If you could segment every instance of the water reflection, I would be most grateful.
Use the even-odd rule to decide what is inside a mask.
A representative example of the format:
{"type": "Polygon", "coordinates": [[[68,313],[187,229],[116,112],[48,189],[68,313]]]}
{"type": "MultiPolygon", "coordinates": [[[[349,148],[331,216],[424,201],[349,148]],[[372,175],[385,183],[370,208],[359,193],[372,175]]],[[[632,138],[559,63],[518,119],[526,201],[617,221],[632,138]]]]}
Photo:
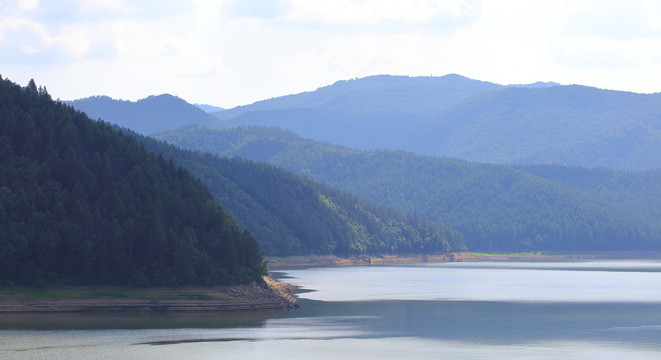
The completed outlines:
{"type": "Polygon", "coordinates": [[[301,308],[291,311],[219,313],[36,314],[0,316],[0,327],[7,330],[0,330],[0,359],[86,358],[129,359],[288,359],[440,359],[586,359],[660,359],[661,352],[661,262],[644,262],[427,264],[412,266],[388,266],[297,270],[282,272],[294,284],[304,286],[307,291],[299,294],[301,308]]]}
{"type": "Polygon", "coordinates": [[[190,312],[185,313],[155,312],[96,313],[92,312],[70,313],[64,313],[0,314],[0,329],[23,329],[46,330],[71,329],[82,330],[107,329],[161,329],[184,328],[224,328],[247,327],[262,327],[268,319],[280,317],[286,314],[288,310],[270,310],[268,311],[219,312],[204,312],[200,313],[190,312]]]}
{"type": "MultiPolygon", "coordinates": [[[[303,299],[301,308],[286,315],[297,319],[314,319],[318,316],[336,315],[336,324],[352,325],[354,331],[376,338],[393,337],[412,337],[439,340],[469,341],[508,343],[523,343],[541,341],[619,341],[623,339],[658,345],[658,341],[661,337],[661,304],[601,303],[522,303],[500,302],[412,301],[324,302],[303,299]]],[[[269,320],[269,326],[273,326],[282,320],[269,320]]],[[[313,327],[315,322],[311,321],[307,326],[313,327]]]]}
{"type": "Polygon", "coordinates": [[[551,302],[661,302],[661,261],[635,261],[556,262],[489,262],[433,264],[397,266],[381,266],[321,269],[292,270],[280,273],[307,291],[299,294],[299,298],[324,301],[428,300],[447,301],[551,302]]]}

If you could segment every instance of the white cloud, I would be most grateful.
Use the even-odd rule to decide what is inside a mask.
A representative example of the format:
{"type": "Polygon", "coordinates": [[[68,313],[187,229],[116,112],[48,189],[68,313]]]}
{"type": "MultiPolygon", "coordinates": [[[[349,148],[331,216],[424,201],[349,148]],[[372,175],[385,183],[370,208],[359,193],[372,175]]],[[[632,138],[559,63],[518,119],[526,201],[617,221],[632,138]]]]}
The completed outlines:
{"type": "Polygon", "coordinates": [[[661,76],[661,3],[654,0],[615,2],[591,0],[558,1],[538,0],[412,0],[193,0],[189,1],[165,0],[134,1],[118,0],[5,1],[0,4],[0,71],[4,77],[36,80],[46,85],[54,96],[68,99],[98,94],[104,94],[133,100],[152,94],[170,92],[191,101],[227,106],[239,105],[269,97],[313,89],[338,80],[381,73],[408,75],[440,75],[456,73],[483,80],[505,83],[554,81],[638,91],[660,91],[661,76]]]}
{"type": "Polygon", "coordinates": [[[633,39],[643,37],[657,37],[661,35],[661,30],[658,23],[659,11],[659,5],[657,1],[641,0],[630,0],[626,2],[614,0],[602,0],[591,2],[578,11],[576,11],[566,25],[565,30],[570,34],[581,36],[592,36],[622,40],[633,39]]]}
{"type": "Polygon", "coordinates": [[[23,10],[31,11],[36,10],[39,4],[39,0],[19,0],[17,4],[18,9],[23,10]]]}
{"type": "Polygon", "coordinates": [[[226,8],[229,16],[235,18],[273,19],[279,18],[288,13],[290,8],[290,4],[288,0],[235,0],[227,3],[226,8]]]}
{"type": "Polygon", "coordinates": [[[366,0],[362,1],[342,0],[331,1],[325,0],[292,0],[293,6],[288,18],[293,21],[311,21],[329,23],[342,23],[351,22],[375,24],[385,21],[426,22],[440,15],[446,15],[458,17],[469,16],[476,14],[476,5],[472,2],[461,0],[432,1],[428,0],[366,0]]]}

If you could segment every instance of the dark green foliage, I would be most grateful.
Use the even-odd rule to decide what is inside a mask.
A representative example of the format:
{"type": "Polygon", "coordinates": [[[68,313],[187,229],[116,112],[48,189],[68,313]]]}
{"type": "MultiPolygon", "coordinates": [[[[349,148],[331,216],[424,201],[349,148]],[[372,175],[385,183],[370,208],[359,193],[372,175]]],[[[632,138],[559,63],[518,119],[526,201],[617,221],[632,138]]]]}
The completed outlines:
{"type": "MultiPolygon", "coordinates": [[[[566,167],[546,171],[547,178],[520,170],[498,165],[472,164],[449,159],[428,157],[401,152],[385,151],[362,152],[302,139],[291,133],[271,128],[250,128],[216,129],[190,128],[164,135],[159,138],[178,145],[221,154],[254,157],[303,175],[364,199],[400,211],[418,214],[430,220],[447,225],[463,233],[469,249],[500,250],[597,250],[661,248],[661,200],[658,171],[647,175],[625,175],[616,172],[605,178],[596,171],[599,185],[588,191],[596,183],[566,167]]],[[[535,172],[541,175],[543,168],[535,172]]]]}
{"type": "Polygon", "coordinates": [[[212,127],[224,127],[230,125],[206,113],[197,107],[188,103],[177,97],[166,94],[141,99],[136,102],[116,100],[106,96],[96,96],[67,102],[67,104],[87,114],[94,119],[100,119],[143,134],[151,134],[193,124],[212,127]]]}
{"type": "Polygon", "coordinates": [[[0,284],[109,284],[154,285],[220,284],[254,281],[266,271],[254,237],[239,229],[230,217],[214,200],[206,188],[186,171],[161,157],[148,152],[142,145],[103,122],[93,122],[86,115],[60,103],[53,102],[45,90],[36,92],[33,86],[22,88],[4,79],[0,84],[0,265],[0,284]]]}
{"type": "Polygon", "coordinates": [[[253,234],[268,255],[329,254],[344,255],[366,253],[374,254],[381,253],[440,252],[464,249],[463,237],[457,232],[416,216],[403,214],[378,206],[360,201],[354,197],[329,188],[271,165],[235,158],[222,158],[215,155],[184,151],[149,138],[140,137],[148,149],[172,158],[200,179],[211,191],[219,203],[229,211],[238,222],[253,234]]]}
{"type": "Polygon", "coordinates": [[[28,84],[26,89],[29,91],[34,92],[38,92],[38,90],[35,82],[34,79],[31,79],[28,84]]]}
{"type": "Polygon", "coordinates": [[[588,168],[568,167],[556,165],[533,165],[517,167],[521,170],[552,181],[560,183],[577,190],[588,193],[603,199],[607,199],[619,207],[623,208],[637,218],[643,219],[649,223],[658,222],[661,217],[661,169],[632,172],[625,172],[602,168],[588,168]]]}

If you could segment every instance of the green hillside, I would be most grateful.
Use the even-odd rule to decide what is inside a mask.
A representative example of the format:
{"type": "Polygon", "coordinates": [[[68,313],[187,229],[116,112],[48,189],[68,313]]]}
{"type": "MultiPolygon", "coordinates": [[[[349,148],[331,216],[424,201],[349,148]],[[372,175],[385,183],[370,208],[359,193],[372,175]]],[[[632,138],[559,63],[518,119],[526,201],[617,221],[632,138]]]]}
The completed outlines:
{"type": "Polygon", "coordinates": [[[201,183],[171,161],[149,152],[134,139],[114,130],[106,123],[92,121],[84,114],[64,104],[54,102],[46,92],[37,88],[33,81],[24,88],[0,78],[0,265],[0,285],[92,284],[139,285],[176,285],[245,283],[259,279],[265,272],[265,265],[255,239],[249,234],[241,230],[201,183]]]}
{"type": "Polygon", "coordinates": [[[268,255],[332,254],[338,255],[411,253],[456,251],[465,249],[462,234],[415,215],[407,215],[359,200],[354,197],[268,164],[195,152],[181,150],[146,137],[139,137],[147,148],[174,160],[201,180],[213,194],[217,201],[231,213],[235,219],[253,235],[268,255]]]}
{"type": "Polygon", "coordinates": [[[293,133],[271,128],[252,127],[248,128],[218,129],[190,128],[161,135],[160,139],[182,147],[212,152],[223,155],[236,155],[268,162],[355,195],[363,199],[401,211],[418,214],[430,220],[450,226],[464,234],[466,245],[469,249],[502,250],[550,249],[555,250],[585,250],[644,249],[661,247],[661,222],[654,212],[641,216],[639,197],[629,196],[637,191],[645,191],[622,184],[617,191],[619,198],[629,200],[618,202],[609,195],[592,192],[506,166],[468,163],[444,158],[427,157],[404,152],[382,151],[363,152],[302,139],[293,133]]]}
{"type": "Polygon", "coordinates": [[[556,165],[531,165],[518,167],[520,170],[560,183],[577,190],[586,192],[602,198],[607,199],[621,207],[625,207],[637,217],[648,220],[652,223],[661,219],[661,169],[632,172],[617,171],[604,168],[586,168],[568,167],[556,165]]]}

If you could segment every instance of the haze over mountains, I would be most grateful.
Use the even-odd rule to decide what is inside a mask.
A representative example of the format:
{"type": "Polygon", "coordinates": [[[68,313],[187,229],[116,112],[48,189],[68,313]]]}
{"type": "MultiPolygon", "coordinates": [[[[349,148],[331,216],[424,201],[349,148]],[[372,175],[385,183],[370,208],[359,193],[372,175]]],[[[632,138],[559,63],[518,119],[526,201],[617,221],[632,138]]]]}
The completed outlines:
{"type": "Polygon", "coordinates": [[[235,125],[266,125],[279,127],[246,127],[215,129],[190,126],[194,122],[185,117],[171,118],[166,124],[182,128],[170,131],[143,129],[143,133],[159,133],[158,138],[184,148],[268,162],[364,199],[396,210],[415,214],[460,231],[469,249],[648,249],[661,247],[661,178],[658,170],[630,173],[605,169],[643,170],[661,167],[661,94],[639,94],[552,83],[507,86],[473,80],[457,75],[415,78],[383,75],[338,82],[315,91],[275,98],[214,113],[217,118],[235,125]],[[366,149],[404,150],[411,153],[395,151],[375,151],[366,149]],[[518,164],[515,168],[496,164],[518,164]],[[460,161],[437,157],[455,157],[460,161]],[[589,167],[605,167],[600,171],[589,167]]]}
{"type": "Polygon", "coordinates": [[[180,127],[186,125],[196,125],[212,127],[232,126],[212,116],[203,110],[186,102],[182,99],[168,94],[164,94],[156,96],[150,96],[135,102],[112,99],[106,96],[96,96],[64,102],[83,112],[93,119],[102,119],[106,121],[132,130],[142,134],[147,135],[180,127]]]}
{"type": "Polygon", "coordinates": [[[259,161],[265,161],[367,200],[399,211],[416,214],[462,232],[468,249],[496,250],[545,249],[555,250],[598,249],[644,249],[661,247],[661,171],[649,171],[633,174],[612,170],[592,170],[559,166],[551,167],[545,166],[514,168],[502,165],[471,163],[445,158],[431,157],[398,151],[360,151],[304,139],[295,134],[274,128],[254,127],[241,127],[224,129],[188,128],[160,134],[157,138],[184,148],[214,153],[224,156],[238,156],[259,161]]]}
{"type": "Polygon", "coordinates": [[[194,104],[194,105],[207,113],[210,113],[224,111],[225,109],[220,107],[206,104],[194,104]]]}
{"type": "Polygon", "coordinates": [[[438,77],[408,77],[383,75],[334,83],[315,91],[266,100],[216,113],[217,117],[239,126],[253,125],[274,126],[290,130],[304,137],[363,150],[382,149],[396,149],[427,155],[452,157],[470,161],[509,164],[561,164],[579,166],[602,166],[616,169],[637,170],[661,167],[661,156],[650,156],[661,153],[661,94],[640,94],[605,90],[575,85],[563,86],[552,83],[508,86],[473,80],[457,75],[438,77]]]}
{"type": "Polygon", "coordinates": [[[469,161],[508,164],[557,164],[630,170],[641,170],[661,167],[661,152],[661,94],[640,94],[599,89],[575,85],[564,86],[553,83],[540,83],[507,86],[469,79],[455,74],[441,77],[411,77],[382,75],[337,82],[310,92],[284,96],[212,113],[216,120],[198,108],[170,95],[153,96],[134,103],[101,97],[94,97],[68,102],[93,118],[100,118],[148,135],[192,124],[209,127],[244,126],[254,125],[278,127],[292,131],[304,137],[363,150],[384,149],[402,150],[427,155],[451,157],[469,161]]]}

